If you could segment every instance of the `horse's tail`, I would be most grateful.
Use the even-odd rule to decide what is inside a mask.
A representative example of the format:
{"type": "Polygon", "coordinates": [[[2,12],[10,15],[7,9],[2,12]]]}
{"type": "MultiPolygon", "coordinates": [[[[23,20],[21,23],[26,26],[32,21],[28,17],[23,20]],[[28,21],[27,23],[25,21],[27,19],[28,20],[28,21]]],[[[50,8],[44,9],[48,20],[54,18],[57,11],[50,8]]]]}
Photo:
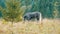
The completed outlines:
{"type": "Polygon", "coordinates": [[[42,14],[40,12],[39,20],[41,24],[42,21],[42,14]]]}

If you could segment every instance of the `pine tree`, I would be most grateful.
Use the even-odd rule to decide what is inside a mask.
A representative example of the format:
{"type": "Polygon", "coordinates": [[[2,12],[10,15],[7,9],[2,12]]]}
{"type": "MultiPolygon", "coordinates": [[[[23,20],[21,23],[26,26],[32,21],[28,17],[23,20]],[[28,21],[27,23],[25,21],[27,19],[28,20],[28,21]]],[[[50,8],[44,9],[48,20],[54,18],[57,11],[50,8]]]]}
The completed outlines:
{"type": "Polygon", "coordinates": [[[26,7],[27,6],[21,6],[21,4],[20,0],[5,0],[5,6],[7,7],[3,8],[0,8],[2,13],[3,18],[4,20],[13,22],[14,21],[21,21],[22,19],[22,17],[25,11],[26,7]]]}

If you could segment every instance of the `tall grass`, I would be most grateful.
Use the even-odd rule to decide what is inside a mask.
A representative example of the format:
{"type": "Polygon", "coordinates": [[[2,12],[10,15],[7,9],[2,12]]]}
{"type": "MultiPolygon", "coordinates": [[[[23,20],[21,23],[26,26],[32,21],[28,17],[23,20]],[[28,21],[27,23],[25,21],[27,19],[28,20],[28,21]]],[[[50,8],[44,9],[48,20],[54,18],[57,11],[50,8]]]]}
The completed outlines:
{"type": "Polygon", "coordinates": [[[13,34],[60,34],[60,20],[56,20],[55,18],[55,20],[49,19],[43,19],[42,24],[34,22],[29,22],[21,23],[23,22],[13,23],[13,28],[11,25],[12,23],[8,22],[7,24],[3,24],[1,20],[0,22],[0,33],[3,34],[12,34],[13,31],[13,34]]]}

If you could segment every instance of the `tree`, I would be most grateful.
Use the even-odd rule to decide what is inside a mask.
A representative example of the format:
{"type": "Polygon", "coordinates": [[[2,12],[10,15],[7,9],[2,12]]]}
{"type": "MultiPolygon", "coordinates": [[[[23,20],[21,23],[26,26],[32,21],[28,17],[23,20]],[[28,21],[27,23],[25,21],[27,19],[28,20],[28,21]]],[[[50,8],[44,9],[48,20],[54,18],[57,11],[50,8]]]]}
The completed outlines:
{"type": "Polygon", "coordinates": [[[24,14],[26,7],[27,6],[21,6],[21,4],[20,0],[5,0],[5,8],[1,8],[2,15],[4,20],[13,22],[14,21],[21,21],[22,19],[22,15],[24,14]]]}

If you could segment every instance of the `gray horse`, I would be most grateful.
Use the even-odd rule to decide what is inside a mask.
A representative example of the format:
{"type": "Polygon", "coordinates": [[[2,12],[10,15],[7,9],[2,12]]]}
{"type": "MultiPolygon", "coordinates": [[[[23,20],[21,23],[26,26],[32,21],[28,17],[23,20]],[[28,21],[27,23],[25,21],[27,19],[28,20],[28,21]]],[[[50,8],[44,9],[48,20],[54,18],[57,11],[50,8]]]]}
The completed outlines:
{"type": "Polygon", "coordinates": [[[33,19],[35,20],[35,18],[38,22],[40,20],[41,22],[41,13],[39,12],[30,12],[26,13],[23,17],[24,21],[27,20],[29,21],[33,19]]]}

